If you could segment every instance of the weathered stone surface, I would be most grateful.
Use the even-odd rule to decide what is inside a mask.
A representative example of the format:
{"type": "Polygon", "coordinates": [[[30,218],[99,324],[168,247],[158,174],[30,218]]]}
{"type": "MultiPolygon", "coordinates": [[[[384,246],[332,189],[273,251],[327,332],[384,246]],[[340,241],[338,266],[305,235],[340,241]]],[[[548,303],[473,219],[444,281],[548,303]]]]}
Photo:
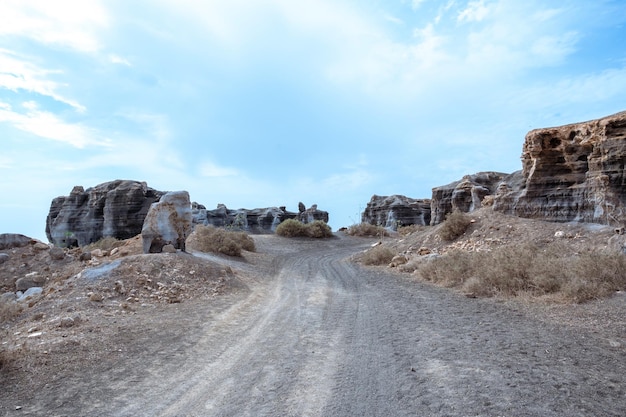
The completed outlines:
{"type": "Polygon", "coordinates": [[[45,277],[41,275],[34,273],[30,273],[23,277],[18,279],[15,284],[16,286],[16,291],[24,291],[29,289],[29,288],[42,286],[45,281],[45,277]]]}
{"type": "Polygon", "coordinates": [[[608,224],[626,224],[626,111],[601,119],[558,127],[533,130],[527,134],[523,148],[521,182],[518,186],[511,186],[499,190],[494,201],[494,210],[527,218],[536,218],[559,222],[574,221],[608,224]]]}
{"type": "Polygon", "coordinates": [[[141,231],[146,214],[151,204],[159,200],[163,192],[149,188],[145,182],[122,180],[117,180],[97,185],[86,190],[81,186],[75,186],[69,196],[56,197],[52,202],[46,223],[46,233],[49,241],[58,246],[66,247],[73,246],[83,246],[96,241],[104,237],[114,237],[118,239],[125,239],[138,235],[141,231]]]}
{"type": "Polygon", "coordinates": [[[2,233],[4,234],[0,234],[0,250],[10,249],[14,248],[27,246],[29,244],[35,241],[31,238],[20,234],[6,233],[2,233]]]}
{"type": "Polygon", "coordinates": [[[211,225],[217,227],[224,227],[235,230],[240,230],[252,233],[273,233],[278,225],[285,220],[290,219],[297,219],[305,223],[317,220],[321,220],[328,222],[329,216],[328,212],[319,210],[315,204],[307,210],[303,204],[299,205],[300,212],[297,213],[288,211],[285,206],[264,208],[248,209],[229,209],[223,204],[219,204],[215,210],[208,210],[203,206],[197,203],[192,203],[192,216],[194,224],[211,225]]]}
{"type": "Polygon", "coordinates": [[[65,257],[65,252],[62,248],[56,247],[50,248],[49,255],[52,260],[63,260],[65,257]]]}
{"type": "Polygon", "coordinates": [[[471,175],[467,175],[461,180],[442,186],[436,187],[432,189],[431,209],[431,219],[430,224],[435,225],[444,221],[447,214],[457,209],[463,212],[471,212],[481,207],[485,196],[494,194],[500,185],[509,175],[503,173],[493,172],[482,172],[471,175]]]}
{"type": "Polygon", "coordinates": [[[378,225],[396,230],[398,226],[406,226],[415,224],[420,225],[428,225],[431,221],[431,201],[428,199],[415,199],[400,195],[386,196],[380,196],[374,195],[368,203],[361,217],[361,222],[378,225]]]}
{"type": "Polygon", "coordinates": [[[162,196],[159,202],[152,204],[146,216],[141,233],[143,241],[143,249],[144,253],[161,253],[164,246],[169,244],[180,250],[185,251],[185,242],[192,230],[192,216],[190,199],[187,191],[179,191],[175,192],[169,192],[162,196]]]}
{"type": "Polygon", "coordinates": [[[10,259],[10,256],[8,254],[4,253],[0,253],[0,264],[2,264],[6,262],[10,259]]]}

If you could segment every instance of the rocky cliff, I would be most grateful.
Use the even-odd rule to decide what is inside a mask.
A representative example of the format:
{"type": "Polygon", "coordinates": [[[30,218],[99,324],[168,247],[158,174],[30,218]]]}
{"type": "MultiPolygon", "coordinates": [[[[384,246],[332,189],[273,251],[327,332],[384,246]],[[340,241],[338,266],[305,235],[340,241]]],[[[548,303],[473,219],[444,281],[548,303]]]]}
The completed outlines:
{"type": "Polygon", "coordinates": [[[431,219],[430,224],[435,225],[444,221],[447,214],[457,209],[463,212],[470,212],[481,207],[484,197],[488,195],[493,195],[502,181],[509,177],[508,174],[493,172],[481,172],[474,174],[464,176],[461,180],[442,186],[436,187],[432,189],[431,210],[431,219]]]}
{"type": "Polygon", "coordinates": [[[431,202],[427,199],[415,199],[400,195],[386,196],[380,196],[374,195],[368,203],[361,217],[362,222],[375,225],[379,225],[396,230],[398,226],[418,224],[419,225],[428,225],[431,221],[431,202]]]}
{"type": "Polygon", "coordinates": [[[56,197],[52,202],[46,222],[46,234],[50,242],[62,247],[87,245],[104,237],[114,237],[118,239],[126,239],[140,234],[145,217],[151,204],[157,201],[165,193],[149,188],[145,182],[123,180],[116,180],[85,189],[81,186],[74,187],[69,196],[56,197]]]}
{"type": "Polygon", "coordinates": [[[494,209],[509,214],[530,218],[536,218],[559,222],[574,221],[610,224],[624,224],[626,220],[626,111],[601,119],[558,127],[533,130],[527,134],[523,148],[521,178],[519,184],[508,184],[501,186],[495,196],[494,209]]]}

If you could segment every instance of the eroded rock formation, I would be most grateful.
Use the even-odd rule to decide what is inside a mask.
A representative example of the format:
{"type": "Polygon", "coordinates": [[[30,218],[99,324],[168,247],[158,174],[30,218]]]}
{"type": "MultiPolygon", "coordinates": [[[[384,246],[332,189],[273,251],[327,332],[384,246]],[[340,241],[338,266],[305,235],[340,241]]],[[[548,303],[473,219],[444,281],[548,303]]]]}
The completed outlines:
{"type": "Polygon", "coordinates": [[[116,180],[85,189],[81,186],[74,187],[69,196],[56,197],[52,202],[46,222],[46,233],[50,242],[62,247],[87,245],[104,237],[114,237],[118,239],[125,239],[138,235],[141,231],[145,217],[151,204],[159,200],[163,192],[152,189],[144,182],[124,180],[116,180]]]}
{"type": "Polygon", "coordinates": [[[362,222],[385,227],[393,230],[397,230],[398,226],[416,225],[429,225],[431,221],[431,200],[427,199],[414,199],[402,195],[382,196],[374,195],[368,203],[361,217],[362,222]]]}
{"type": "Polygon", "coordinates": [[[169,192],[162,196],[158,202],[152,204],[145,218],[141,233],[143,241],[143,253],[161,253],[164,247],[171,245],[175,249],[186,250],[185,244],[187,237],[192,233],[192,215],[190,198],[188,191],[179,191],[175,192],[169,192]]]}
{"type": "Polygon", "coordinates": [[[432,189],[431,209],[431,219],[430,224],[435,225],[444,221],[447,214],[457,209],[463,212],[470,212],[481,207],[484,197],[488,195],[493,195],[504,180],[510,177],[508,174],[493,172],[482,172],[464,176],[462,180],[458,181],[442,186],[436,187],[432,189]]]}
{"type": "Polygon", "coordinates": [[[624,224],[626,220],[626,111],[601,119],[558,127],[533,130],[527,134],[523,148],[521,181],[519,185],[500,187],[494,201],[494,209],[509,214],[530,218],[536,218],[559,222],[574,221],[610,224],[624,224]]]}

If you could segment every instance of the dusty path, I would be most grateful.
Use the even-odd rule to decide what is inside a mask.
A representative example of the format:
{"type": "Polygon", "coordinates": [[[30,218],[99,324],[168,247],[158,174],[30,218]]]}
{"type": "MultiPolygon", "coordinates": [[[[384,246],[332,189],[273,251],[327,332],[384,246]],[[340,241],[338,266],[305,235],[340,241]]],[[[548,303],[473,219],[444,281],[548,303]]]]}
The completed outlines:
{"type": "Polygon", "coordinates": [[[379,270],[363,269],[344,260],[347,256],[367,246],[368,241],[346,238],[318,242],[262,237],[257,242],[258,251],[272,254],[271,262],[255,266],[259,278],[249,294],[236,295],[219,307],[186,302],[176,307],[158,339],[138,339],[117,362],[78,374],[53,390],[43,392],[38,405],[22,410],[22,415],[165,416],[619,416],[626,415],[626,348],[616,347],[598,335],[538,321],[519,311],[491,300],[468,299],[445,290],[408,281],[379,270]]]}

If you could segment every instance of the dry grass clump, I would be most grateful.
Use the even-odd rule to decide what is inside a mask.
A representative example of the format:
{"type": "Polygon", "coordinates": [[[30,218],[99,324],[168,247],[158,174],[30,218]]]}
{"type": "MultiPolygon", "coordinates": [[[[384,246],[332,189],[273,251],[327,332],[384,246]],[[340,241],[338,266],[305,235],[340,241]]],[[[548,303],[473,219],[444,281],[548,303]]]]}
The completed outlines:
{"type": "Polygon", "coordinates": [[[413,233],[421,231],[426,227],[421,225],[413,224],[414,225],[403,226],[399,227],[397,231],[403,237],[410,235],[413,233]]]}
{"type": "Polygon", "coordinates": [[[87,251],[91,251],[96,249],[100,249],[104,251],[109,251],[124,244],[124,240],[119,240],[113,237],[104,237],[104,238],[85,246],[83,249],[87,251]]]}
{"type": "Polygon", "coordinates": [[[331,228],[324,221],[318,220],[311,223],[305,224],[295,219],[287,219],[278,225],[275,232],[277,235],[285,237],[302,237],[325,238],[331,237],[333,236],[331,228]]]}
{"type": "Polygon", "coordinates": [[[439,230],[439,234],[443,240],[452,241],[464,234],[471,222],[471,220],[468,215],[456,209],[450,213],[446,216],[446,220],[442,223],[439,230]]]}
{"type": "Polygon", "coordinates": [[[22,312],[22,307],[18,303],[11,301],[6,301],[4,302],[0,302],[0,325],[8,321],[22,312]]]}
{"type": "Polygon", "coordinates": [[[389,236],[388,231],[384,227],[380,226],[373,225],[368,223],[359,223],[361,224],[356,224],[349,227],[346,233],[351,236],[370,237],[376,237],[389,236]]]}
{"type": "Polygon", "coordinates": [[[221,253],[230,256],[242,256],[243,250],[252,252],[256,250],[254,240],[244,232],[229,231],[224,229],[211,226],[198,225],[188,240],[187,245],[190,249],[194,249],[203,252],[221,253]]]}
{"type": "Polygon", "coordinates": [[[381,245],[379,245],[370,249],[364,253],[361,257],[361,262],[366,265],[386,265],[390,263],[394,256],[394,252],[390,249],[381,245]]]}
{"type": "Polygon", "coordinates": [[[567,301],[581,302],[604,297],[618,290],[626,290],[626,255],[615,252],[597,250],[580,254],[569,253],[564,246],[553,244],[543,248],[530,244],[500,247],[489,252],[477,252],[453,251],[420,265],[416,270],[422,278],[449,287],[458,287],[477,296],[492,296],[496,295],[513,296],[528,294],[535,296],[555,295],[567,301]]]}

